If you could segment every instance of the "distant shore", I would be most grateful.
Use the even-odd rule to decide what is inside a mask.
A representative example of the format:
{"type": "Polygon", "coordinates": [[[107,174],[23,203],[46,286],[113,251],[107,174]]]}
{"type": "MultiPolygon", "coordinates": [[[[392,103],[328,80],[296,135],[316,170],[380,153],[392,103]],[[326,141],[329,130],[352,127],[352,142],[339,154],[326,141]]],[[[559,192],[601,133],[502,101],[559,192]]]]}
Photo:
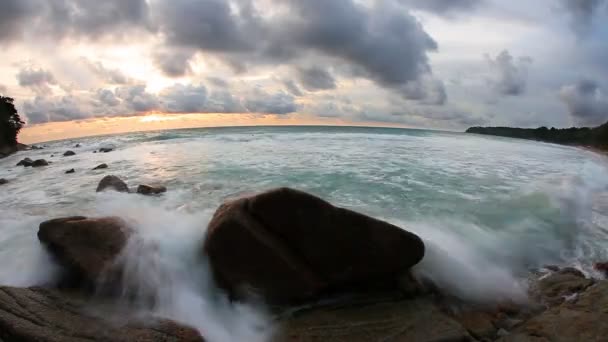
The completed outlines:
{"type": "Polygon", "coordinates": [[[600,126],[591,128],[587,127],[578,128],[574,127],[563,129],[540,127],[535,129],[525,128],[499,127],[471,127],[464,132],[469,133],[507,137],[546,142],[584,148],[590,150],[606,155],[608,152],[608,122],[600,126]]]}

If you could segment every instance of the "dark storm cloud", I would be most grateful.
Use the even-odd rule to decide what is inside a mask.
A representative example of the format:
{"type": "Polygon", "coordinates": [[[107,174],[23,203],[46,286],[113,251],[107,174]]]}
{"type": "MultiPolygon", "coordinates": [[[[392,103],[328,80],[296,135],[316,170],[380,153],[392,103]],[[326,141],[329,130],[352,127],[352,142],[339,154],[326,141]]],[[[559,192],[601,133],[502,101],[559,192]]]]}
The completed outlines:
{"type": "Polygon", "coordinates": [[[3,0],[0,12],[0,40],[19,40],[25,31],[33,32],[37,37],[52,37],[60,39],[69,35],[76,37],[81,36],[95,39],[111,34],[123,35],[127,29],[133,28],[151,30],[152,26],[149,16],[149,9],[146,0],[108,0],[102,1],[80,0],[3,0]]]}
{"type": "Polygon", "coordinates": [[[571,26],[577,33],[582,34],[587,33],[597,14],[608,9],[608,0],[560,0],[562,6],[569,14],[571,18],[571,26]]]}
{"type": "Polygon", "coordinates": [[[469,11],[475,8],[483,2],[483,0],[400,0],[400,2],[410,7],[430,12],[437,14],[444,15],[462,11],[463,12],[469,11]]]}
{"type": "Polygon", "coordinates": [[[19,39],[21,35],[21,28],[24,23],[24,19],[31,15],[34,11],[34,9],[29,1],[21,0],[2,0],[0,8],[0,42],[19,39]]]}
{"type": "Polygon", "coordinates": [[[313,67],[311,68],[297,68],[297,74],[300,82],[302,86],[306,89],[310,91],[322,90],[335,89],[336,87],[335,81],[332,75],[326,70],[322,68],[318,67],[313,67]]]}
{"type": "Polygon", "coordinates": [[[442,81],[430,78],[426,78],[416,82],[410,82],[401,88],[401,94],[404,99],[420,101],[422,104],[435,105],[444,105],[447,101],[447,95],[444,84],[442,81]]]}
{"type": "Polygon", "coordinates": [[[41,69],[37,69],[28,67],[20,70],[16,76],[20,86],[29,88],[38,94],[47,94],[52,91],[50,85],[57,84],[56,80],[52,73],[48,71],[41,69]]]}
{"type": "Polygon", "coordinates": [[[528,74],[528,66],[532,63],[532,59],[529,57],[521,57],[516,60],[507,50],[504,50],[495,58],[486,55],[486,60],[495,74],[491,81],[497,92],[503,95],[514,96],[521,95],[525,92],[528,74]]]}
{"type": "Polygon", "coordinates": [[[415,82],[423,75],[431,72],[426,53],[437,50],[437,44],[424,30],[416,19],[390,2],[378,2],[367,8],[351,0],[272,0],[277,8],[285,8],[285,15],[264,18],[257,12],[253,2],[244,0],[236,2],[213,0],[203,1],[179,0],[170,2],[156,1],[156,9],[159,14],[159,26],[169,46],[197,49],[201,51],[214,54],[241,70],[260,64],[298,64],[301,56],[313,54],[335,59],[335,63],[351,65],[357,76],[368,78],[384,87],[398,89],[408,82],[415,82]]]}
{"type": "Polygon", "coordinates": [[[583,80],[573,84],[562,87],[559,94],[561,99],[566,105],[576,124],[587,126],[593,126],[605,123],[608,119],[608,94],[604,93],[600,87],[595,81],[589,80],[583,80]]]}

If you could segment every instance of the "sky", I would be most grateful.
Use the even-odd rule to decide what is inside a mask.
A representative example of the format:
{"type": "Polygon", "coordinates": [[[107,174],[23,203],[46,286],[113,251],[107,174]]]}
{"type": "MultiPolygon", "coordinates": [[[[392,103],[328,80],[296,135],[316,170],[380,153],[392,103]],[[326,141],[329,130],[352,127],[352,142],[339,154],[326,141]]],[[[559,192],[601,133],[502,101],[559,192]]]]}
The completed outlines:
{"type": "Polygon", "coordinates": [[[17,108],[28,124],[23,134],[29,140],[134,130],[215,125],[279,124],[363,124],[457,130],[477,125],[533,127],[593,126],[608,121],[608,0],[137,0],[0,0],[0,93],[15,98],[17,108]]]}

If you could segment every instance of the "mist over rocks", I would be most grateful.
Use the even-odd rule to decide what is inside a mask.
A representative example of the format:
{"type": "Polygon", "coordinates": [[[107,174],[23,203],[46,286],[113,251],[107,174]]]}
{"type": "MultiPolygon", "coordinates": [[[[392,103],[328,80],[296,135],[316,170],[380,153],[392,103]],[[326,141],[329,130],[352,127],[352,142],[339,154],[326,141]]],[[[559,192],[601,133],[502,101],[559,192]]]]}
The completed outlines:
{"type": "Polygon", "coordinates": [[[424,244],[419,237],[391,224],[345,209],[336,207],[313,195],[287,188],[281,188],[222,204],[209,224],[203,251],[208,257],[214,275],[219,286],[227,290],[230,295],[237,298],[246,295],[247,287],[270,303],[286,304],[318,299],[327,294],[378,289],[394,289],[398,287],[398,278],[421,260],[424,254],[424,244]]]}
{"type": "Polygon", "coordinates": [[[129,237],[133,234],[133,230],[121,219],[116,217],[98,218],[88,218],[79,216],[49,220],[41,223],[39,228],[38,235],[39,240],[64,268],[68,272],[60,283],[67,284],[85,284],[89,286],[96,283],[102,273],[110,269],[115,259],[126,245],[129,237]]]}

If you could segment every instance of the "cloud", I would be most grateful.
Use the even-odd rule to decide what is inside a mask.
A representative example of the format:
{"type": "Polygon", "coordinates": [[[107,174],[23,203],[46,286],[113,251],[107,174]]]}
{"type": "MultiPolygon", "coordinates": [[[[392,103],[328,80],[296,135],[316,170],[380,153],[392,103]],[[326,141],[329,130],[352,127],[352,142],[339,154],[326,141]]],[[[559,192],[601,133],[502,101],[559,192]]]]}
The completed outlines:
{"type": "Polygon", "coordinates": [[[24,102],[23,109],[27,116],[28,122],[34,124],[55,121],[68,121],[88,118],[89,114],[82,110],[80,101],[76,98],[72,96],[53,97],[49,98],[41,96],[37,96],[32,100],[28,100],[24,102]]]}
{"type": "Polygon", "coordinates": [[[283,84],[288,92],[293,95],[297,97],[299,97],[303,96],[303,94],[301,90],[293,80],[283,80],[283,84]]]}
{"type": "Polygon", "coordinates": [[[3,95],[7,95],[8,89],[5,85],[0,84],[0,94],[3,95]]]}
{"type": "Polygon", "coordinates": [[[297,107],[294,100],[294,97],[288,94],[281,92],[271,94],[261,89],[255,89],[253,93],[246,98],[244,102],[244,106],[248,112],[255,113],[289,114],[297,111],[297,107]]]}
{"type": "Polygon", "coordinates": [[[563,86],[559,93],[560,98],[567,106],[570,114],[577,125],[593,126],[605,123],[608,119],[608,94],[604,93],[600,87],[595,81],[589,80],[583,80],[574,84],[563,86]]]}
{"type": "Polygon", "coordinates": [[[213,86],[221,88],[225,88],[229,87],[229,83],[224,79],[217,77],[206,77],[207,81],[213,85],[213,86]]]}
{"type": "Polygon", "coordinates": [[[171,51],[158,51],[153,54],[153,59],[157,67],[162,71],[165,76],[176,78],[185,76],[191,74],[192,71],[190,61],[194,55],[193,51],[188,51],[176,49],[171,51]]]}
{"type": "MultiPolygon", "coordinates": [[[[348,65],[352,76],[367,78],[384,87],[397,90],[407,82],[416,82],[421,77],[431,72],[427,53],[437,50],[437,45],[415,18],[389,1],[374,2],[371,6],[365,6],[353,0],[326,1],[322,0],[269,0],[277,10],[277,15],[266,16],[255,8],[258,2],[209,0],[205,1],[177,0],[172,2],[156,1],[155,11],[160,14],[158,25],[168,47],[195,49],[215,56],[241,71],[260,65],[290,64],[301,67],[301,57],[310,55],[325,59],[327,63],[341,66],[348,65]]],[[[326,77],[324,87],[331,86],[326,77]]],[[[316,88],[313,81],[312,88],[316,88]]]]}
{"type": "Polygon", "coordinates": [[[442,81],[429,77],[427,77],[417,82],[410,82],[403,86],[401,95],[406,99],[420,101],[421,104],[434,105],[444,105],[447,101],[447,95],[444,84],[442,81]]]}
{"type": "Polygon", "coordinates": [[[81,60],[93,73],[103,81],[109,84],[123,85],[128,84],[134,81],[128,77],[121,71],[117,69],[106,68],[100,61],[95,62],[83,57],[81,60]]]}
{"type": "Polygon", "coordinates": [[[449,15],[455,12],[464,12],[473,10],[483,2],[483,0],[400,0],[400,2],[412,8],[422,10],[441,15],[449,15]]]}
{"type": "Polygon", "coordinates": [[[58,83],[55,78],[51,72],[42,69],[38,69],[27,67],[20,70],[16,76],[20,86],[29,88],[33,91],[38,94],[47,94],[53,92],[49,85],[54,85],[58,83]]]}
{"type": "Polygon", "coordinates": [[[562,8],[571,16],[571,27],[580,35],[587,34],[596,16],[602,9],[607,9],[608,1],[604,0],[560,0],[562,8]]]}
{"type": "Polygon", "coordinates": [[[485,58],[495,75],[490,81],[493,85],[498,93],[502,95],[515,96],[525,93],[528,73],[528,68],[532,61],[531,57],[521,57],[516,60],[513,57],[507,50],[503,50],[495,59],[486,54],[485,58]]]}
{"type": "Polygon", "coordinates": [[[20,0],[3,0],[0,9],[0,42],[6,41],[17,40],[21,37],[21,26],[25,18],[29,16],[34,11],[31,5],[28,1],[20,0]]]}
{"type": "Polygon", "coordinates": [[[109,35],[122,36],[132,29],[150,31],[154,28],[150,21],[149,8],[146,0],[113,0],[99,1],[77,0],[55,0],[51,1],[39,0],[3,0],[0,18],[0,40],[13,41],[21,39],[27,31],[35,37],[62,39],[66,37],[82,37],[92,39],[99,39],[109,35]]]}
{"type": "Polygon", "coordinates": [[[297,74],[300,82],[304,88],[310,91],[324,90],[335,89],[336,87],[335,81],[332,75],[326,70],[322,68],[318,67],[313,67],[309,68],[297,68],[297,74]]]}
{"type": "Polygon", "coordinates": [[[125,113],[134,113],[146,112],[160,109],[160,104],[157,97],[153,94],[146,91],[146,85],[142,84],[120,87],[115,90],[115,93],[118,98],[125,102],[128,111],[125,113]]]}
{"type": "Polygon", "coordinates": [[[178,113],[188,113],[207,112],[207,90],[203,84],[196,85],[188,84],[190,85],[177,84],[163,90],[160,95],[164,101],[164,109],[169,112],[178,113]]]}

